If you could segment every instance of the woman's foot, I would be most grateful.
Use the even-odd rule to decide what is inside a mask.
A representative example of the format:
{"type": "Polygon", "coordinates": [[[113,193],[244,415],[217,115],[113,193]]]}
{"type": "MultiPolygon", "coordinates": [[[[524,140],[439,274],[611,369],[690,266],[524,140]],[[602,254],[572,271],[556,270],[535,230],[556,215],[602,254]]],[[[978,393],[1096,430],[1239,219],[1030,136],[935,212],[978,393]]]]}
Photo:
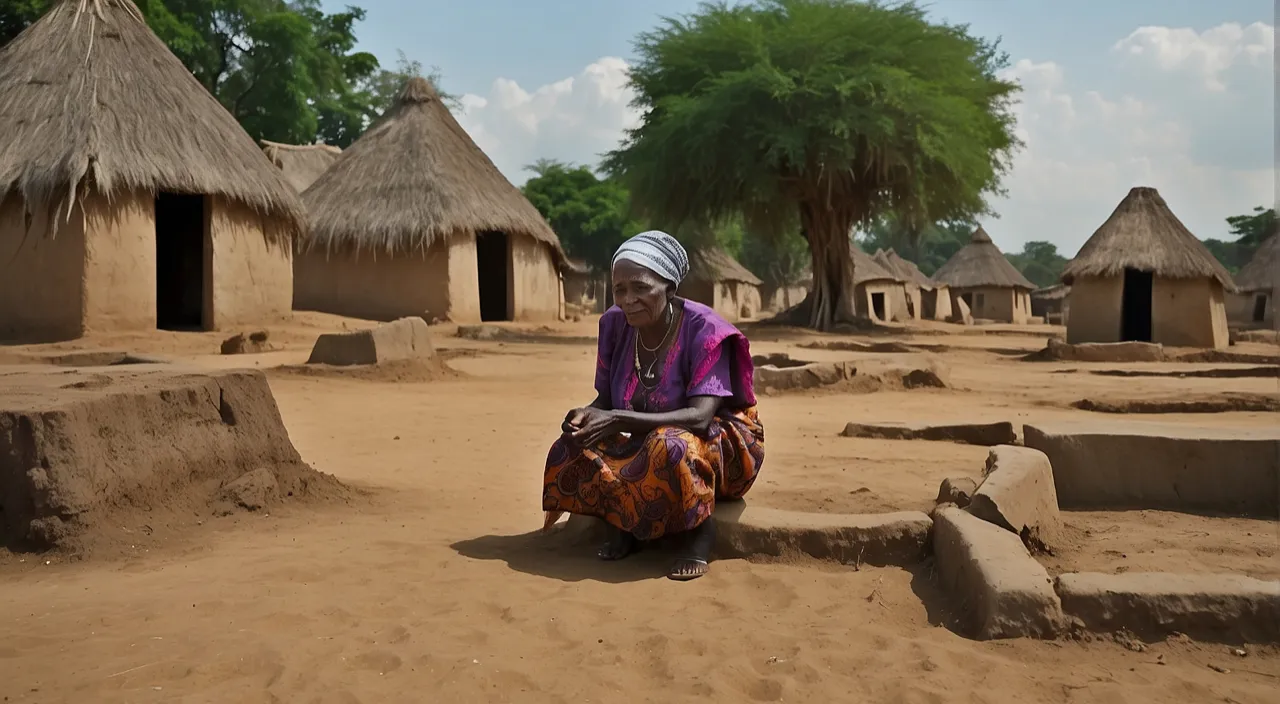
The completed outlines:
{"type": "Polygon", "coordinates": [[[622,559],[636,551],[638,543],[635,537],[631,533],[621,530],[610,524],[607,529],[609,534],[607,540],[598,551],[597,555],[601,560],[614,561],[622,559]]]}
{"type": "Polygon", "coordinates": [[[680,581],[689,581],[705,575],[709,570],[710,555],[714,546],[716,532],[714,519],[709,517],[696,528],[686,534],[679,555],[672,565],[668,573],[670,579],[680,581]]]}

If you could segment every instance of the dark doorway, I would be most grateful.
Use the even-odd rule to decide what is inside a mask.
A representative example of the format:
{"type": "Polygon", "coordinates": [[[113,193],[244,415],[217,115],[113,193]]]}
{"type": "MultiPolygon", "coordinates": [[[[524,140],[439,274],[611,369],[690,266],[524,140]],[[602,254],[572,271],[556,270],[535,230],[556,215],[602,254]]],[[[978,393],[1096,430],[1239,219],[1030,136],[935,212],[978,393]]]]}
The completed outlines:
{"type": "Polygon", "coordinates": [[[1255,303],[1253,313],[1253,322],[1263,322],[1265,319],[1266,310],[1268,299],[1266,294],[1258,294],[1255,299],[1255,303]]]}
{"type": "Polygon", "coordinates": [[[1152,342],[1152,307],[1153,273],[1131,269],[1126,269],[1124,274],[1121,317],[1121,341],[1131,341],[1152,342]]]}
{"type": "Polygon", "coordinates": [[[876,319],[881,321],[885,320],[885,293],[871,293],[871,302],[873,314],[876,319]]]}
{"type": "Polygon", "coordinates": [[[203,195],[160,193],[155,200],[157,328],[172,330],[203,330],[205,283],[205,199],[203,195]]]}
{"type": "Polygon", "coordinates": [[[510,320],[510,266],[509,237],[503,232],[484,232],[477,236],[476,251],[478,271],[479,297],[481,317],[482,321],[501,321],[510,320]]]}

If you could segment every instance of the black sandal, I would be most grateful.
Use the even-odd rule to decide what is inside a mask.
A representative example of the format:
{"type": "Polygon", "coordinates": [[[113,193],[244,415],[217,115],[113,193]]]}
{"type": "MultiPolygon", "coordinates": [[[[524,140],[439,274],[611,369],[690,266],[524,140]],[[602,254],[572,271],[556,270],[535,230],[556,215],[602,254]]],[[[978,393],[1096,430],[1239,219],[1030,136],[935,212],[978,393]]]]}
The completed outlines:
{"type": "Polygon", "coordinates": [[[677,581],[689,581],[703,576],[709,572],[710,555],[715,543],[716,532],[714,518],[709,518],[685,536],[685,542],[680,551],[680,556],[674,561],[667,574],[668,578],[677,581]]]}

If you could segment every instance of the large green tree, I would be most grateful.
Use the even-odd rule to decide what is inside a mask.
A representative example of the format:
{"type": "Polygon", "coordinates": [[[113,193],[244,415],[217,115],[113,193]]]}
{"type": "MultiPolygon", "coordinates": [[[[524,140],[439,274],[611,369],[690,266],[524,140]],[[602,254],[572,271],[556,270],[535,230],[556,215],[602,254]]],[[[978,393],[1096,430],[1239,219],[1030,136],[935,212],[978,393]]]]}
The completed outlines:
{"type": "Polygon", "coordinates": [[[1046,241],[1031,241],[1024,244],[1022,252],[1007,255],[1007,259],[1030,281],[1040,287],[1045,287],[1057,284],[1068,260],[1058,252],[1056,245],[1046,241]]]}
{"type": "Polygon", "coordinates": [[[1251,213],[1226,217],[1228,234],[1235,239],[1228,241],[1212,238],[1204,240],[1205,245],[1216,258],[1233,274],[1250,261],[1257,249],[1266,238],[1277,231],[1280,226],[1275,209],[1258,206],[1251,213]]]}
{"type": "Polygon", "coordinates": [[[630,205],[627,191],[615,181],[600,178],[587,167],[544,159],[527,167],[534,175],[523,187],[524,194],[539,211],[559,237],[568,254],[572,257],[584,260],[599,271],[608,271],[614,251],[629,236],[639,230],[639,225],[630,218],[630,205]]]}
{"type": "Polygon", "coordinates": [[[639,36],[631,79],[643,121],[607,159],[605,167],[622,178],[646,216],[657,221],[718,220],[743,212],[752,231],[777,234],[798,228],[809,244],[814,280],[803,314],[806,323],[821,329],[855,316],[849,232],[891,210],[910,222],[926,223],[985,212],[987,195],[996,192],[1017,143],[1010,105],[1017,86],[996,75],[1008,62],[995,44],[971,35],[966,27],[934,22],[913,2],[891,5],[850,0],[754,0],[745,4],[705,3],[695,14],[665,19],[659,28],[639,36]]]}

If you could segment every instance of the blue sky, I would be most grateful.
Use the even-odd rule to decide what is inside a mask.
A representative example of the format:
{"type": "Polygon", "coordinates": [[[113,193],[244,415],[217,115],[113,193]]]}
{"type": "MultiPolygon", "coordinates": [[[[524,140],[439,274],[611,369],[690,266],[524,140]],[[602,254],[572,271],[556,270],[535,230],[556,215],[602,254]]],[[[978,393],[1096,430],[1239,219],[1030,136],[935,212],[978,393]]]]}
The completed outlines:
{"type": "MultiPolygon", "coordinates": [[[[1221,236],[1223,217],[1274,199],[1274,6],[1270,0],[935,0],[926,5],[939,17],[970,24],[975,33],[1001,39],[1014,64],[1012,74],[1024,84],[1023,126],[1028,145],[1009,180],[1010,196],[994,203],[1002,216],[988,226],[999,245],[1015,250],[1031,239],[1049,239],[1071,254],[1105,218],[1131,185],[1156,185],[1191,229],[1202,237],[1221,236]]],[[[626,109],[625,68],[635,35],[655,25],[660,16],[694,11],[693,0],[473,0],[453,3],[404,0],[350,0],[366,9],[368,18],[358,27],[361,47],[393,65],[398,51],[442,71],[444,89],[467,97],[458,118],[508,177],[519,184],[527,175],[519,168],[540,156],[589,163],[612,146],[632,116],[626,109]]],[[[325,1],[331,11],[350,3],[325,1]]]]}

